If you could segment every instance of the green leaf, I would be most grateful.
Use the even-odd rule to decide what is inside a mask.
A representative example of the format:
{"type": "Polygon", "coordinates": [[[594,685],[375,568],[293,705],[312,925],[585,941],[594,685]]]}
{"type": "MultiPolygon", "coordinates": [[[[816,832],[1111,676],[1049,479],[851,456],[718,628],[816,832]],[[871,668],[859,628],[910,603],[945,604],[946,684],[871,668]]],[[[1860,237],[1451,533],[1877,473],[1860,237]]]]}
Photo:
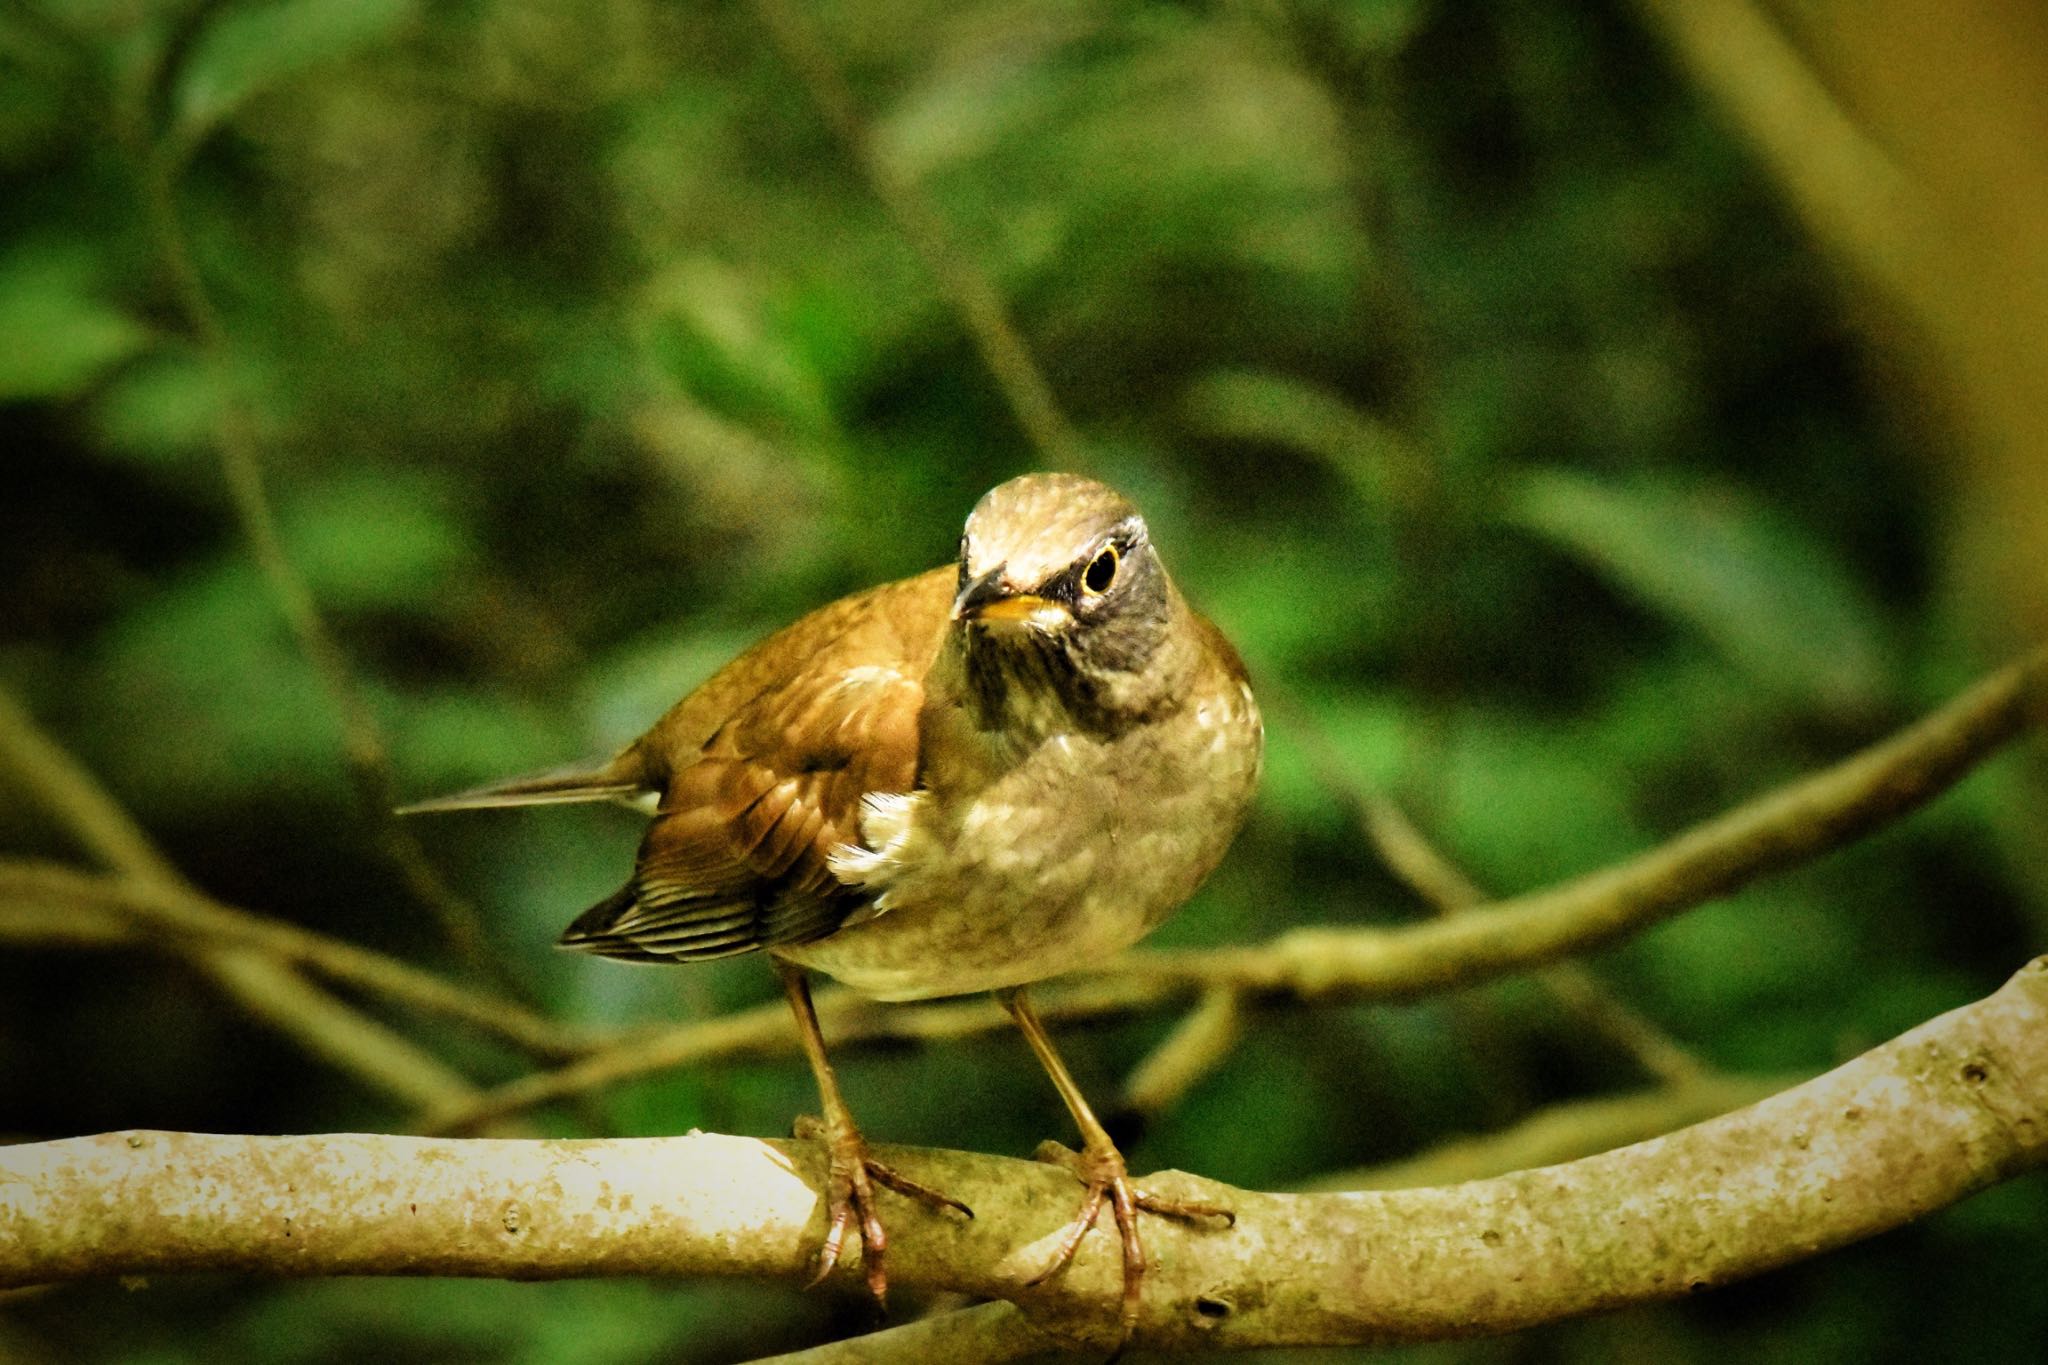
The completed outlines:
{"type": "Polygon", "coordinates": [[[1876,708],[1888,693],[1892,671],[1879,630],[1880,609],[1830,553],[1801,527],[1733,488],[1652,477],[1610,484],[1573,471],[1541,468],[1528,474],[1506,503],[1505,517],[1572,555],[1640,602],[1698,633],[1757,681],[1830,713],[1858,715],[1876,708]]]}
{"type": "Polygon", "coordinates": [[[0,262],[0,401],[67,399],[87,389],[110,368],[151,344],[150,329],[100,296],[100,261],[86,246],[41,241],[21,248],[0,262]]]}
{"type": "MultiPolygon", "coordinates": [[[[159,468],[177,468],[211,455],[224,398],[218,371],[190,352],[166,348],[142,359],[117,375],[93,401],[93,419],[110,453],[133,458],[139,464],[159,468]]],[[[212,479],[218,477],[209,460],[205,470],[212,479]]]]}
{"type": "Polygon", "coordinates": [[[415,0],[283,0],[229,10],[204,30],[178,77],[175,102],[176,132],[189,143],[196,142],[250,99],[322,65],[346,58],[390,36],[414,16],[415,0]]]}
{"type": "Polygon", "coordinates": [[[1414,728],[1397,698],[1389,696],[1345,695],[1312,702],[1303,700],[1298,707],[1276,707],[1268,718],[1268,739],[1261,799],[1296,825],[1327,823],[1333,816],[1348,822],[1350,815],[1332,802],[1321,777],[1325,771],[1347,786],[1358,785],[1360,790],[1388,790],[1395,782],[1414,728]]]}
{"type": "Polygon", "coordinates": [[[281,533],[292,561],[323,605],[345,609],[431,605],[444,593],[447,579],[472,557],[465,531],[449,516],[436,479],[381,471],[331,479],[295,499],[283,515],[281,533]]]}
{"type": "Polygon", "coordinates": [[[826,385],[793,334],[785,301],[762,280],[722,262],[700,258],[675,266],[652,280],[641,302],[641,341],[660,372],[712,410],[749,422],[764,422],[790,432],[823,437],[836,429],[826,385]]]}
{"type": "Polygon", "coordinates": [[[1448,852],[1469,864],[1469,870],[1492,891],[1505,895],[1557,882],[1620,857],[1651,842],[1631,806],[1630,789],[1602,749],[1598,729],[1583,724],[1539,725],[1514,712],[1475,709],[1463,713],[1431,759],[1437,807],[1433,822],[1448,852]]]}
{"type": "Polygon", "coordinates": [[[168,583],[127,613],[104,635],[91,694],[102,717],[138,717],[137,723],[105,721],[120,743],[100,761],[141,803],[161,812],[184,815],[252,799],[293,801],[345,799],[341,741],[331,702],[317,676],[293,644],[261,575],[241,558],[231,555],[168,583]]]}

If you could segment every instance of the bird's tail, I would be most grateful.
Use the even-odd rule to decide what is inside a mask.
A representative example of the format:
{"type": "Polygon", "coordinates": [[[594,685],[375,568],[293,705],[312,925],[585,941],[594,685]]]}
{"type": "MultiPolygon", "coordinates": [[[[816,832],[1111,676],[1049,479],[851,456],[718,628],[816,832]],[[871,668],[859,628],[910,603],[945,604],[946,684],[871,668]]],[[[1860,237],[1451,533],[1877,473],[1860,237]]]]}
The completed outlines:
{"type": "Polygon", "coordinates": [[[399,815],[549,804],[579,803],[613,799],[629,800],[655,787],[636,748],[629,748],[601,764],[562,767],[409,803],[396,808],[399,815]]]}

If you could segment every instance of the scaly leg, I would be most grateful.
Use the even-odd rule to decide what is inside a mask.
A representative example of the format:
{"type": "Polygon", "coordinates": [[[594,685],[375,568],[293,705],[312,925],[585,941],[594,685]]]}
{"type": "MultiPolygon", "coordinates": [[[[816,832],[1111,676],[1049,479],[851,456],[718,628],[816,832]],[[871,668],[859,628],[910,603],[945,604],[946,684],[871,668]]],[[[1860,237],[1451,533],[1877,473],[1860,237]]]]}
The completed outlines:
{"type": "Polygon", "coordinates": [[[1234,1222],[1233,1212],[1215,1204],[1170,1200],[1149,1194],[1132,1183],[1123,1157],[1094,1113],[1057,1052],[1043,1024],[1020,990],[1001,994],[1002,1001],[1073,1116],[1083,1140],[1078,1154],[1055,1143],[1044,1144],[1037,1154],[1038,1159],[1068,1167],[1083,1184],[1085,1192],[1079,1212],[1065,1230],[1050,1263],[1030,1283],[1041,1284],[1069,1264],[1106,1199],[1111,1205],[1121,1238],[1123,1259],[1123,1293],[1120,1318],[1123,1337],[1127,1340],[1136,1324],[1146,1263],[1137,1217],[1140,1210],[1185,1221],[1218,1220],[1234,1222]]]}
{"type": "Polygon", "coordinates": [[[798,1026],[799,1038],[817,1084],[823,1113],[822,1121],[800,1117],[795,1128],[798,1138],[822,1140],[829,1159],[827,1211],[829,1221],[811,1286],[821,1283],[839,1262],[849,1228],[858,1226],[866,1284],[878,1305],[886,1305],[887,1278],[884,1258],[887,1241],[879,1216],[874,1186],[879,1184],[938,1209],[950,1209],[971,1219],[972,1211],[961,1202],[906,1177],[869,1157],[867,1145],[839,1091],[834,1072],[825,1054],[822,1034],[803,970],[778,960],[776,965],[798,1026]]]}

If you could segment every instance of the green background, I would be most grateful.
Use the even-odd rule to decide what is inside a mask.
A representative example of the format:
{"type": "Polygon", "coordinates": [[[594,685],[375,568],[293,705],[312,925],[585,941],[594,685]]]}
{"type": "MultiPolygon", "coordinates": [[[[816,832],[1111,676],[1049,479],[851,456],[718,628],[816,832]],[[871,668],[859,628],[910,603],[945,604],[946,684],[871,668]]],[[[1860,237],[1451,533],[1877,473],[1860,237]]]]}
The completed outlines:
{"type": "MultiPolygon", "coordinates": [[[[221,474],[222,427],[253,434],[289,558],[309,583],[389,741],[399,791],[418,796],[609,751],[753,637],[842,592],[944,562],[981,491],[1048,458],[1025,437],[966,327],[751,6],[619,0],[287,0],[263,5],[48,0],[0,9],[0,678],[213,895],[460,975],[466,971],[384,859],[344,762],[337,712],[252,560],[221,474]]],[[[1935,430],[1751,156],[1627,8],[1571,3],[969,4],[856,0],[803,9],[867,121],[866,137],[1008,307],[1097,472],[1140,503],[1181,586],[1234,637],[1269,705],[1268,778],[1228,863],[1155,944],[1254,942],[1298,924],[1396,923],[1422,915],[1309,765],[1311,751],[1397,799],[1488,889],[1522,891],[1601,865],[1894,729],[1997,660],[1947,559],[1935,430]]],[[[1992,988],[2048,940],[2038,753],[2004,759],[1904,826],[1599,955],[1601,978],[1708,1062],[1738,1072],[1817,1071],[1992,988]]],[[[27,1360],[712,1361],[792,1348],[865,1325],[858,1299],[745,1284],[202,1281],[75,1287],[0,1303],[0,1355],[27,1360]]],[[[1130,1147],[1132,1161],[1269,1189],[1408,1156],[1566,1100],[1643,1087],[1641,1072],[1524,982],[1405,1006],[1265,1009],[1231,1059],[1130,1147]]],[[[1401,1360],[2003,1359],[2048,1340],[2048,1187],[2031,1178],[1863,1246],[1689,1302],[1480,1342],[1385,1352],[1401,1360]]],[[[264,1132],[402,1129],[410,1116],[251,1023],[167,958],[0,949],[0,1131],[25,1139],[133,1126],[264,1132]]],[[[638,832],[629,812],[569,809],[449,817],[413,828],[517,978],[559,1016],[600,1025],[696,1017],[773,997],[760,960],[650,973],[551,953],[559,927],[623,878],[638,832]]],[[[1017,1038],[842,1054],[848,1098],[876,1138],[1020,1154],[1069,1123],[1017,1038]]],[[[621,1088],[551,1131],[779,1133],[815,1100],[795,1060],[723,1064],[621,1088]]],[[[1083,1085],[1104,1098],[1173,1021],[1160,1015],[1065,1034],[1083,1085]]],[[[0,831],[12,851],[71,857],[61,833],[9,791],[0,831]]],[[[513,1061],[455,1038],[432,1042],[483,1080],[515,1075],[513,1061]]]]}

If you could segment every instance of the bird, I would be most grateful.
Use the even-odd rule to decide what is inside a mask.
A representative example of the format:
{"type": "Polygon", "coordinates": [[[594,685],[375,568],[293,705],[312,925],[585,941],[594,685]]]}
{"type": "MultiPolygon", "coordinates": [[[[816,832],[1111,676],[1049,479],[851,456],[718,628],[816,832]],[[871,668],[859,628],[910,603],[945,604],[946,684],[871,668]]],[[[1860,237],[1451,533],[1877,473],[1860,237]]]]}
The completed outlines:
{"type": "Polygon", "coordinates": [[[990,489],[968,514],[955,563],[839,599],[804,616],[733,659],[610,759],[414,803],[407,813],[650,797],[656,802],[628,881],[571,922],[559,946],[637,963],[686,963],[762,951],[776,964],[823,1110],[797,1133],[823,1140],[828,1158],[827,1223],[812,1284],[827,1277],[857,1235],[867,1289],[885,1303],[887,1280],[877,1185],[971,1218],[965,1205],[874,1160],[835,1079],[809,992],[813,971],[884,1002],[995,992],[1065,1103],[1081,1135],[1080,1149],[1041,1149],[1074,1171],[1084,1195],[1035,1285],[1064,1269],[1108,1202],[1122,1243],[1124,1340],[1137,1322],[1145,1263],[1138,1213],[1230,1222],[1228,1208],[1156,1197],[1137,1185],[1025,995],[1030,984],[1103,961],[1141,938],[1187,900],[1221,860],[1245,820],[1262,768],[1263,724],[1241,658],[1220,630],[1188,605],[1166,571],[1139,510],[1108,486],[1079,474],[1038,473],[990,489]]]}

